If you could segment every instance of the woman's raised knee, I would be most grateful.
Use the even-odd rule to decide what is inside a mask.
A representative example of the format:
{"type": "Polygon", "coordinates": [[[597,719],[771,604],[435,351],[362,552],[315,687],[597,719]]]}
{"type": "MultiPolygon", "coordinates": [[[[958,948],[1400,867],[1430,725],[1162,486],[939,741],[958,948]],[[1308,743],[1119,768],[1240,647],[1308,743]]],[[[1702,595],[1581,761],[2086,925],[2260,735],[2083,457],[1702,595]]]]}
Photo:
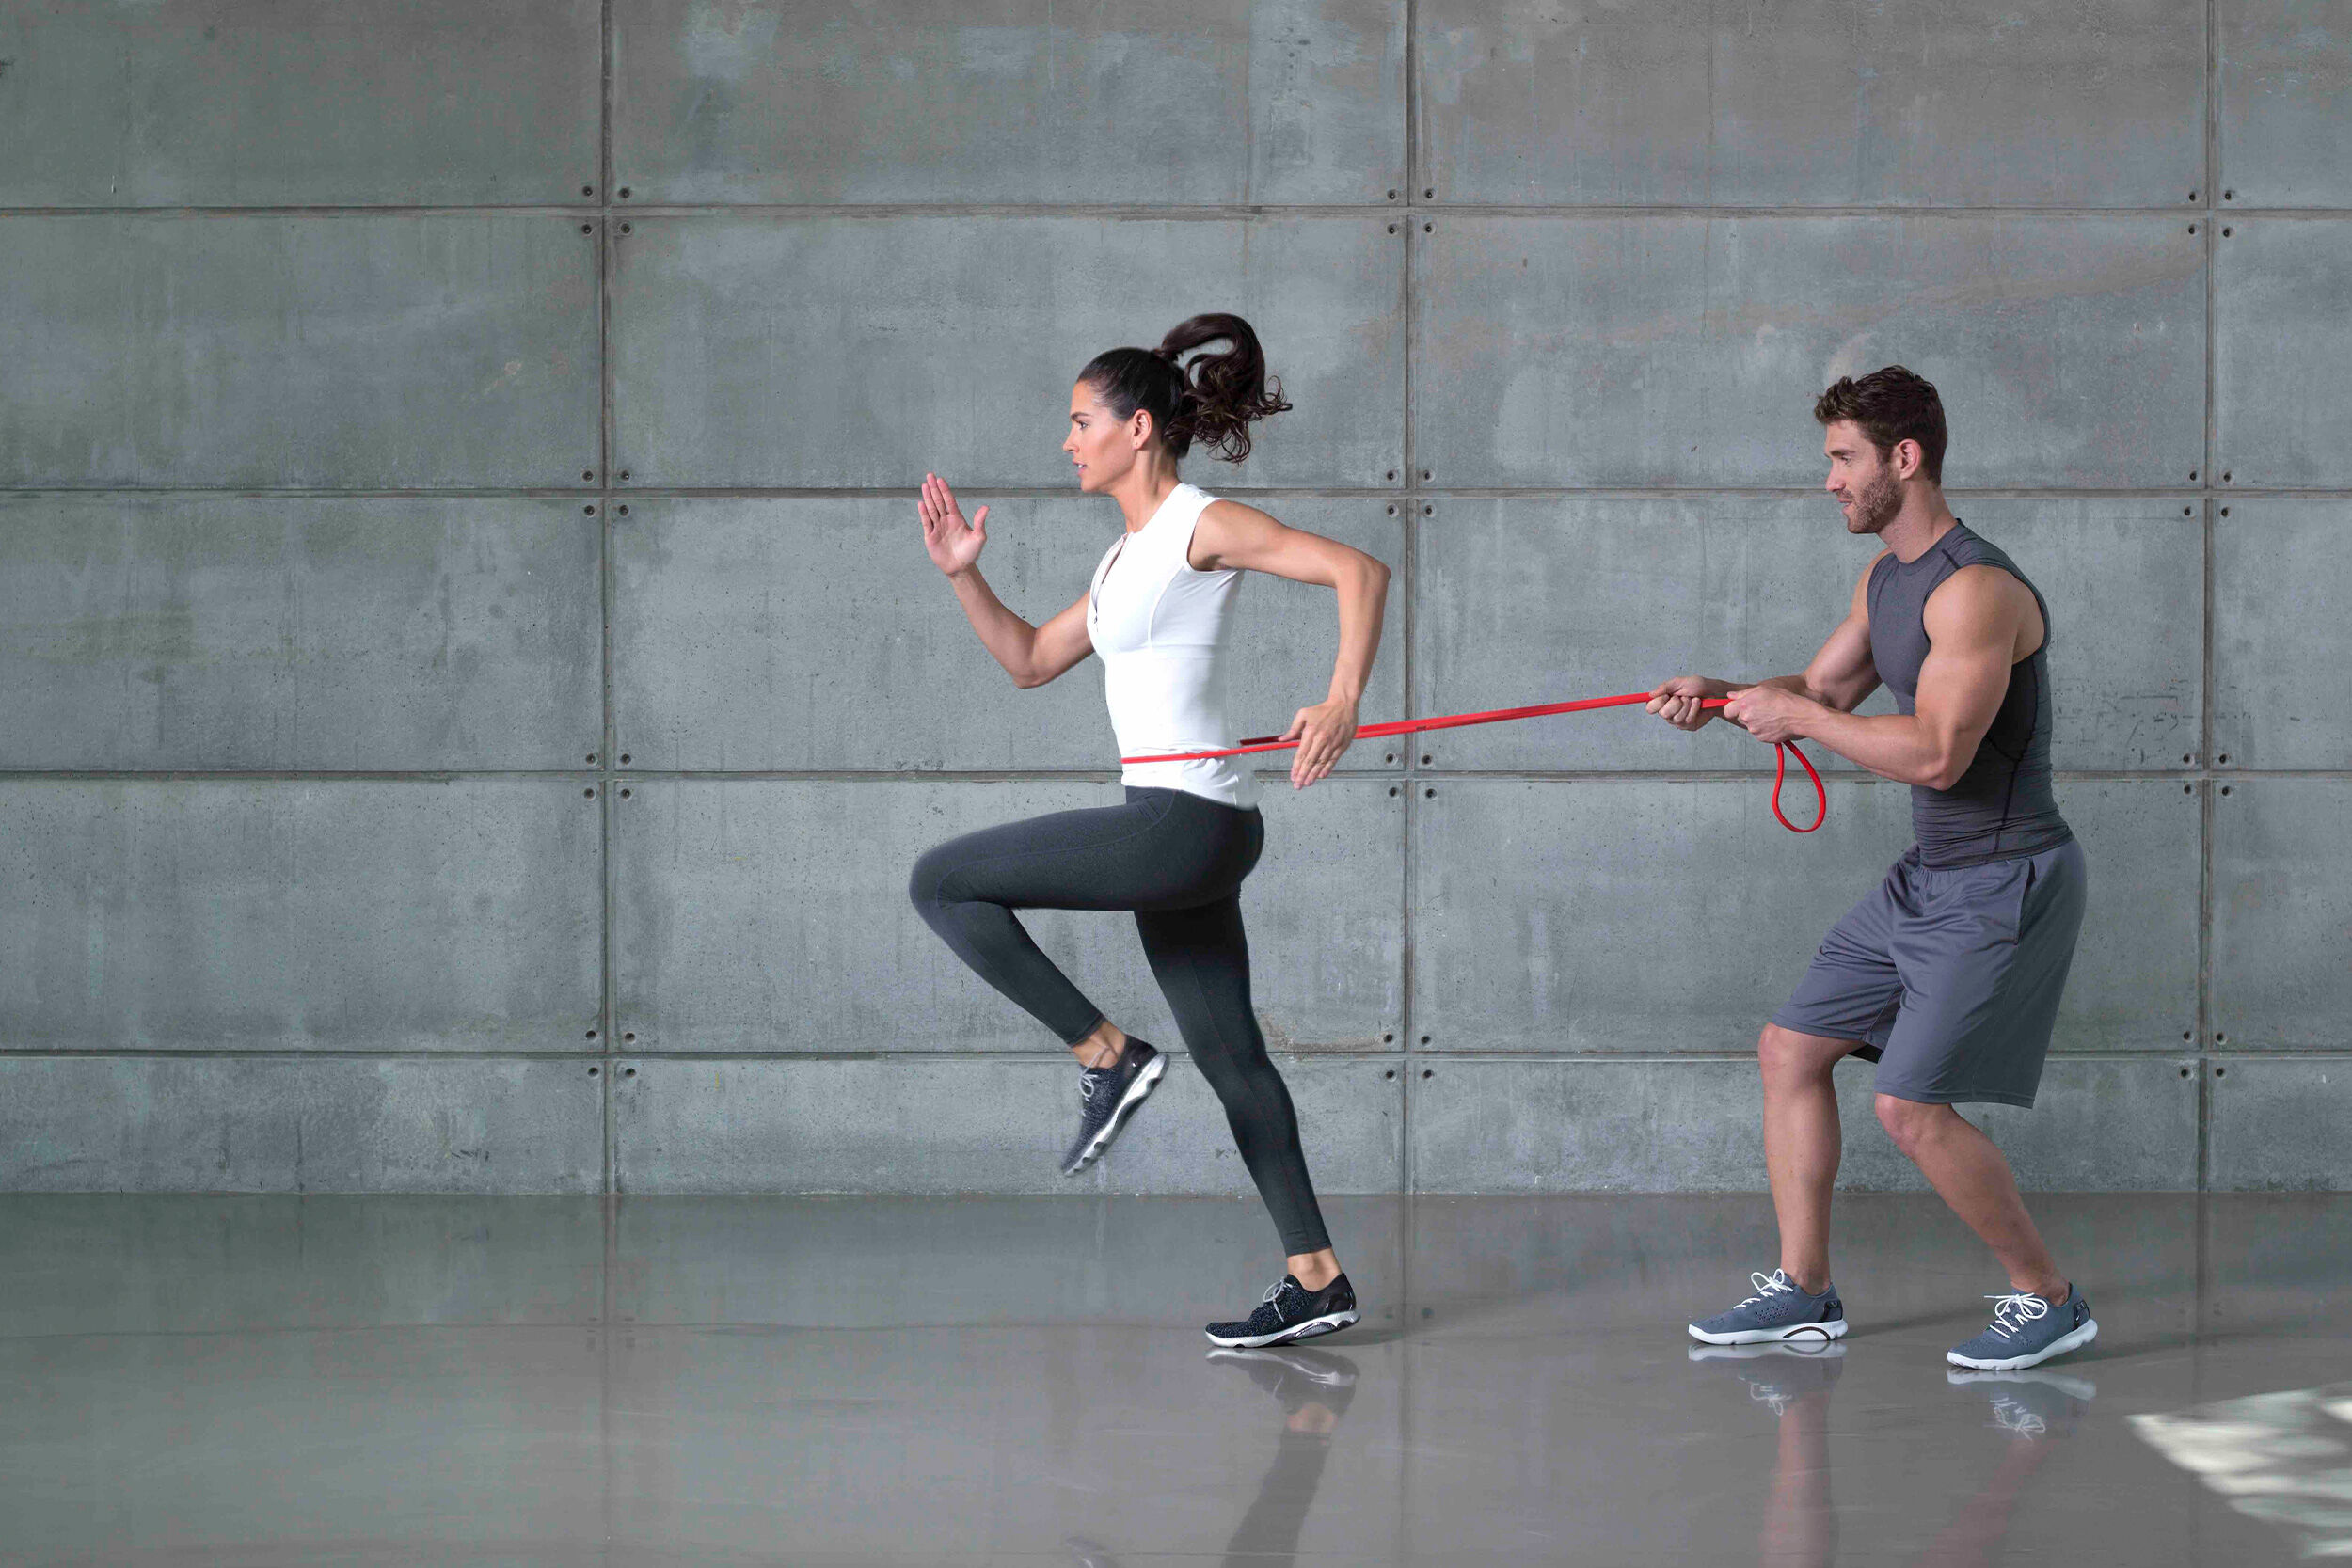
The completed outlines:
{"type": "Polygon", "coordinates": [[[908,894],[911,901],[918,911],[928,911],[946,902],[942,895],[943,884],[954,868],[951,859],[943,852],[946,846],[935,846],[919,856],[909,876],[908,894]]]}

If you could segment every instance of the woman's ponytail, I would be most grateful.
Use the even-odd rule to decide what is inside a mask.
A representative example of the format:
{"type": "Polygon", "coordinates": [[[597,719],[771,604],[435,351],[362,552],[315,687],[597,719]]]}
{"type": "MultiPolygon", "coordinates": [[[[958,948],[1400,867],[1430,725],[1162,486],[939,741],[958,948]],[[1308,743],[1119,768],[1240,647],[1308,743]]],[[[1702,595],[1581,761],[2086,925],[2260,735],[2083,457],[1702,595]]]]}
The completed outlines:
{"type": "Polygon", "coordinates": [[[1232,314],[1209,313],[1192,317],[1168,332],[1156,350],[1114,349],[1095,357],[1079,377],[1096,388],[1119,419],[1127,419],[1138,408],[1150,412],[1168,451],[1181,459],[1197,441],[1212,455],[1235,464],[1248,457],[1252,445],[1248,425],[1294,406],[1281,398],[1279,381],[1266,374],[1263,350],[1253,330],[1244,319],[1232,314]],[[1231,344],[1223,353],[1196,355],[1186,365],[1184,354],[1218,341],[1231,344]]]}

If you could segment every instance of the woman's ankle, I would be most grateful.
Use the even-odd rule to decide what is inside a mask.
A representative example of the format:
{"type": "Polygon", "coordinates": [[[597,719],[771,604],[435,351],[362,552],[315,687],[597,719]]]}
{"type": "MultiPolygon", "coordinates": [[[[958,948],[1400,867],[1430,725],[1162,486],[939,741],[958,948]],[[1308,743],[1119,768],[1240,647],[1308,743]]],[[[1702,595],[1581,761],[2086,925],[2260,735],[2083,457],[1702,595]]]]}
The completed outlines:
{"type": "Polygon", "coordinates": [[[1330,1249],[1324,1249],[1315,1254],[1293,1255],[1285,1260],[1288,1271],[1303,1287],[1311,1291],[1319,1291],[1328,1287],[1343,1272],[1330,1249]]]}
{"type": "Polygon", "coordinates": [[[1116,1065],[1123,1055],[1129,1037],[1116,1026],[1105,1021],[1070,1047],[1082,1066],[1090,1069],[1099,1069],[1116,1065]]]}

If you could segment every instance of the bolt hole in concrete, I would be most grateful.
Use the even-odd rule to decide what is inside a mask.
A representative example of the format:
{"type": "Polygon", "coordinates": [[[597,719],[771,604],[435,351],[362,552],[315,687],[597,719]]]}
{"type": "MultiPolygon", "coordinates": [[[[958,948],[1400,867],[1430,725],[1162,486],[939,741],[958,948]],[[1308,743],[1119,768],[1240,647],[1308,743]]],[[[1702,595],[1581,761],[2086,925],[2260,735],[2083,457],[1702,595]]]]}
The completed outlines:
{"type": "Polygon", "coordinates": [[[622,199],[629,198],[632,193],[630,187],[625,186],[619,188],[617,195],[622,199]]]}
{"type": "Polygon", "coordinates": [[[628,800],[632,798],[632,790],[625,788],[620,791],[621,799],[628,800]]]}
{"type": "Polygon", "coordinates": [[[1395,798],[1400,795],[1400,791],[1398,787],[1391,785],[1388,792],[1391,798],[1395,798]]]}
{"type": "Polygon", "coordinates": [[[1392,1031],[1384,1031],[1381,1037],[1382,1042],[1385,1044],[1393,1042],[1394,1038],[1394,1035],[1392,1031]]]}
{"type": "Polygon", "coordinates": [[[1434,233],[1434,225],[1424,223],[1424,233],[1434,233]]]}
{"type": "Polygon", "coordinates": [[[2189,506],[2185,506],[2183,510],[2184,516],[2188,516],[2193,515],[2193,508],[2189,506]]]}
{"type": "Polygon", "coordinates": [[[625,766],[628,765],[631,759],[629,753],[625,752],[620,755],[619,762],[625,766]]]}
{"type": "Polygon", "coordinates": [[[583,515],[596,516],[596,510],[594,505],[583,506],[583,515]]]}
{"type": "Polygon", "coordinates": [[[1432,754],[1425,752],[1421,755],[1420,761],[1422,765],[1427,766],[1432,764],[1432,754]]]}
{"type": "Polygon", "coordinates": [[[624,1077],[633,1079],[637,1074],[637,1070],[633,1068],[625,1069],[624,1077]]]}
{"type": "Polygon", "coordinates": [[[1424,198],[1434,198],[1434,188],[1424,188],[1424,198]]]}
{"type": "Polygon", "coordinates": [[[620,232],[625,235],[633,234],[633,228],[630,224],[625,223],[620,227],[620,232]]]}
{"type": "Polygon", "coordinates": [[[594,799],[596,792],[594,788],[590,787],[583,790],[583,798],[594,799]]]}
{"type": "Polygon", "coordinates": [[[1424,504],[1422,510],[1423,516],[1434,516],[1434,505],[1424,504]]]}
{"type": "Polygon", "coordinates": [[[2233,477],[2232,471],[2226,469],[2222,476],[2223,483],[2228,483],[2232,481],[2233,477]]]}
{"type": "Polygon", "coordinates": [[[1391,189],[1386,193],[1388,199],[1394,200],[1398,198],[1399,193],[1396,189],[1391,189]]]}
{"type": "Polygon", "coordinates": [[[2223,238],[2233,236],[2233,228],[2226,225],[2222,231],[2223,238]]]}
{"type": "Polygon", "coordinates": [[[2226,517],[2231,515],[2230,508],[2226,507],[2220,508],[2220,515],[2226,517]]]}
{"type": "Polygon", "coordinates": [[[634,1043],[638,1037],[634,1032],[625,1032],[622,1037],[625,1043],[634,1043]]]}
{"type": "Polygon", "coordinates": [[[1423,1081],[1428,1081],[1433,1075],[1431,1069],[1424,1069],[1421,1075],[1423,1081]]]}
{"type": "Polygon", "coordinates": [[[630,513],[630,508],[625,504],[618,507],[618,515],[624,516],[628,516],[630,513]]]}
{"type": "Polygon", "coordinates": [[[593,185],[583,185],[581,188],[581,194],[585,197],[594,195],[594,189],[593,185]]]}
{"type": "Polygon", "coordinates": [[[593,233],[593,225],[584,223],[580,226],[580,231],[584,235],[593,233]]]}
{"type": "Polygon", "coordinates": [[[625,482],[628,481],[632,477],[629,469],[622,469],[617,476],[620,481],[625,482]]]}
{"type": "Polygon", "coordinates": [[[588,1075],[592,1077],[596,1077],[600,1075],[600,1069],[596,1067],[593,1066],[588,1069],[588,1075]]]}
{"type": "Polygon", "coordinates": [[[1398,232],[1398,225],[1391,224],[1387,227],[1387,231],[1391,234],[1394,234],[1398,232]]]}
{"type": "Polygon", "coordinates": [[[2233,200],[2234,195],[2233,189],[2225,189],[2224,198],[2225,200],[2233,200]]]}
{"type": "Polygon", "coordinates": [[[597,1039],[599,1032],[595,1029],[591,1029],[585,1032],[585,1038],[592,1041],[597,1039]]]}
{"type": "Polygon", "coordinates": [[[591,766],[596,762],[596,753],[591,752],[586,754],[585,762],[591,766]]]}
{"type": "Polygon", "coordinates": [[[2188,225],[2188,231],[2191,235],[2198,233],[2198,226],[2194,224],[2188,225]]]}
{"type": "Polygon", "coordinates": [[[1393,1080],[1396,1075],[1394,1069],[1389,1069],[1384,1072],[1384,1079],[1389,1080],[1393,1080]]]}

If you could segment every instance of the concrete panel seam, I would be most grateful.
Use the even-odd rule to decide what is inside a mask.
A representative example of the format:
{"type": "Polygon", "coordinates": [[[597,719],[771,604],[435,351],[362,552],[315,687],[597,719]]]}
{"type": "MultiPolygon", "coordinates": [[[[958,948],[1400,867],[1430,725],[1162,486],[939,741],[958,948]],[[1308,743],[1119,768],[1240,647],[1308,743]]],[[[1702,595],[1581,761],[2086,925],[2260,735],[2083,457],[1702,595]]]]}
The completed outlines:
{"type": "MultiPolygon", "coordinates": [[[[630,203],[626,210],[631,217],[724,216],[796,220],[923,217],[1059,217],[1218,222],[1267,218],[1392,216],[1406,209],[1383,203],[1238,203],[1200,205],[1002,203],[764,204],[760,203],[630,203]]],[[[1423,209],[1419,221],[1442,217],[1624,219],[1662,217],[1842,219],[1859,217],[2025,217],[2055,220],[2178,216],[2201,210],[2196,206],[2042,207],[2008,205],[1878,205],[1543,204],[1446,203],[1440,199],[1423,209]]],[[[0,207],[0,218],[135,218],[183,221],[262,216],[325,220],[354,216],[413,216],[544,215],[580,218],[613,210],[584,202],[532,204],[136,207],[0,207]]],[[[2323,222],[2352,217],[2352,208],[2243,207],[2233,202],[2227,209],[2233,217],[2323,222]]]]}

